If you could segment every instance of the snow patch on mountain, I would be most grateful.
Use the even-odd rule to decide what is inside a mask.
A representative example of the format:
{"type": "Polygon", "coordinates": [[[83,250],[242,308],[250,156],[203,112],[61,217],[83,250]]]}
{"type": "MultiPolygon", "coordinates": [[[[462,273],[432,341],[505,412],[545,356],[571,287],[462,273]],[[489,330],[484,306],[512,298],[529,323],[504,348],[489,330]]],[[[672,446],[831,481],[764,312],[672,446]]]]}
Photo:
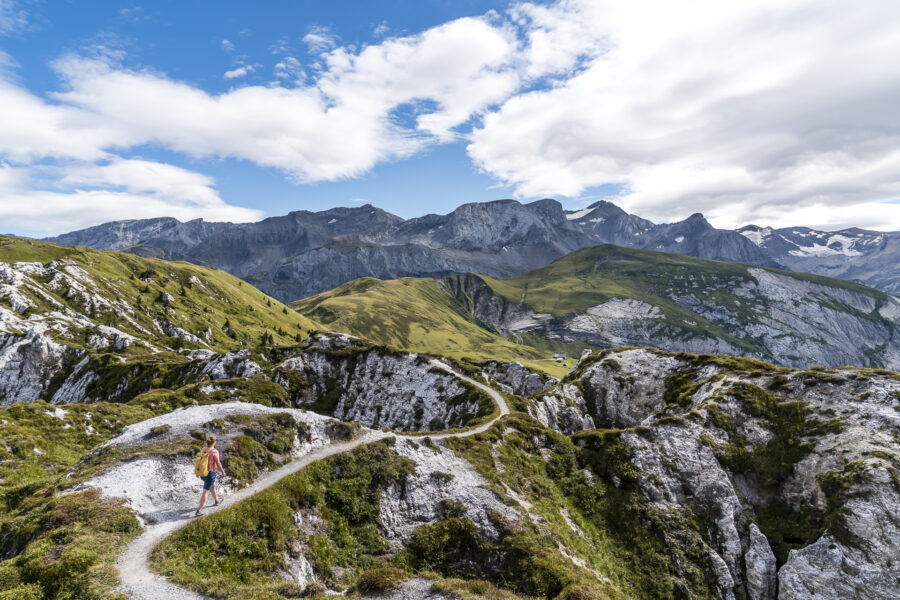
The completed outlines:
{"type": "Polygon", "coordinates": [[[566,212],[566,219],[571,221],[580,219],[588,215],[594,211],[595,207],[591,206],[577,211],[571,212],[566,212]]]}
{"type": "Polygon", "coordinates": [[[758,246],[761,246],[768,237],[773,233],[773,229],[769,227],[759,228],[748,227],[737,231],[758,246]]]}

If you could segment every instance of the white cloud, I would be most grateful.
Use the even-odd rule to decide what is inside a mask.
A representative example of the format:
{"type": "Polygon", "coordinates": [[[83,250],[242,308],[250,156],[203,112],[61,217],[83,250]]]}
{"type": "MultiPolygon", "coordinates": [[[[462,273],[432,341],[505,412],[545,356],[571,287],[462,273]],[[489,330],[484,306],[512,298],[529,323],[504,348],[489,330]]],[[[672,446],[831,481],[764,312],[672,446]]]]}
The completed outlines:
{"type": "Polygon", "coordinates": [[[391,30],[387,22],[388,21],[382,21],[373,27],[372,33],[374,37],[379,38],[384,36],[391,30]]]}
{"type": "Polygon", "coordinates": [[[311,26],[302,40],[307,46],[309,53],[318,54],[334,48],[337,44],[338,36],[333,33],[329,27],[321,26],[311,26]]]}
{"type": "Polygon", "coordinates": [[[26,11],[18,6],[16,0],[0,0],[0,35],[4,35],[20,31],[26,28],[28,20],[26,11]]]}
{"type": "Polygon", "coordinates": [[[526,196],[577,195],[590,186],[617,182],[628,190],[618,199],[626,208],[646,216],[672,219],[703,210],[718,226],[736,226],[750,221],[788,225],[793,218],[806,218],[805,224],[864,225],[886,229],[900,229],[897,205],[883,203],[900,198],[900,135],[895,112],[900,95],[900,74],[892,57],[900,55],[900,4],[893,2],[739,2],[698,1],[693,3],[572,1],[548,7],[519,7],[532,26],[531,67],[555,73],[558,65],[577,64],[567,42],[557,46],[545,40],[569,40],[583,46],[588,31],[597,44],[577,72],[552,88],[511,97],[474,132],[467,150],[478,166],[526,196]],[[860,216],[877,206],[872,218],[860,216]]]}
{"type": "Polygon", "coordinates": [[[94,116],[71,106],[49,104],[22,88],[6,81],[0,80],[0,135],[0,156],[12,160],[25,162],[51,156],[91,160],[102,158],[106,154],[102,148],[113,143],[120,131],[106,126],[94,116]]]}
{"type": "Polygon", "coordinates": [[[251,65],[243,65],[225,72],[223,77],[226,79],[234,79],[242,77],[254,71],[256,69],[251,65]]]}
{"type": "Polygon", "coordinates": [[[294,80],[302,80],[304,76],[304,72],[301,64],[294,56],[286,56],[276,64],[273,70],[273,74],[277,79],[294,80]]]}
{"type": "Polygon", "coordinates": [[[258,220],[262,215],[261,211],[228,205],[219,196],[214,187],[214,181],[209,177],[170,165],[148,161],[116,159],[108,164],[63,168],[44,172],[40,169],[0,165],[0,222],[37,235],[51,235],[113,220],[169,216],[184,220],[199,218],[216,221],[246,222],[258,220]]]}
{"type": "MultiPolygon", "coordinates": [[[[619,200],[627,209],[655,219],[675,219],[703,210],[719,225],[785,223],[785,219],[815,215],[818,223],[861,224],[860,210],[900,197],[900,132],[896,120],[900,75],[892,57],[900,54],[900,2],[862,0],[852,6],[834,1],[738,2],[699,0],[688,4],[657,1],[563,0],[555,4],[519,3],[506,12],[454,20],[413,35],[384,39],[372,45],[334,47],[338,40],[328,28],[311,28],[303,40],[317,56],[313,64],[300,65],[288,39],[272,45],[274,81],[267,86],[243,85],[217,95],[148,68],[124,67],[121,52],[69,55],[53,63],[62,83],[61,92],[37,97],[0,68],[0,158],[22,168],[51,158],[67,166],[69,187],[81,167],[97,175],[82,182],[85,193],[148,195],[113,185],[117,170],[107,168],[136,146],[149,145],[194,158],[233,158],[280,170],[301,183],[360,176],[380,163],[405,158],[431,145],[465,139],[474,164],[523,196],[577,196],[590,187],[614,182],[625,189],[619,200]]],[[[238,57],[226,79],[237,79],[258,68],[238,57]]],[[[891,204],[879,213],[884,227],[900,227],[891,204]]],[[[212,183],[191,187],[193,198],[216,192],[212,183]]],[[[189,210],[231,210],[213,203],[199,203],[189,210]]],[[[223,51],[234,51],[231,41],[221,40],[223,51]]],[[[12,5],[0,0],[0,13],[12,5]]]]}
{"type": "MultiPolygon", "coordinates": [[[[65,84],[64,91],[50,95],[56,103],[49,103],[8,82],[0,88],[4,105],[14,109],[0,113],[0,155],[20,161],[48,157],[96,160],[138,145],[152,144],[194,157],[236,158],[283,170],[299,182],[333,180],[361,175],[382,161],[406,157],[428,144],[453,139],[453,128],[516,89],[516,73],[504,71],[516,47],[511,34],[480,19],[461,19],[410,37],[392,39],[354,54],[341,47],[325,55],[325,70],[314,83],[303,86],[244,86],[216,95],[148,70],[127,69],[112,61],[68,55],[53,64],[65,84]],[[417,106],[413,123],[397,123],[393,113],[402,106],[417,106]]],[[[296,75],[298,66],[284,57],[284,75],[296,75]]]]}

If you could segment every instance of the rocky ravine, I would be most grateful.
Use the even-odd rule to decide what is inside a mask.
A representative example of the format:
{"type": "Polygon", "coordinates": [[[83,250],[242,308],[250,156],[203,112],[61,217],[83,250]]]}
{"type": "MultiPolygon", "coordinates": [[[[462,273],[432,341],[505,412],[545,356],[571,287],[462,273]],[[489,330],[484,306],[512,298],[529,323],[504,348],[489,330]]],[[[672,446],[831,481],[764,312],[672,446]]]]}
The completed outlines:
{"type": "Polygon", "coordinates": [[[701,533],[708,550],[708,568],[715,572],[722,598],[809,600],[816,598],[896,598],[900,592],[900,424],[900,378],[892,373],[849,369],[797,371],[781,370],[741,359],[693,357],[638,349],[587,354],[568,378],[558,386],[533,398],[529,411],[544,424],[574,436],[579,444],[590,447],[597,439],[577,432],[595,427],[623,429],[619,435],[637,472],[633,483],[648,503],[676,522],[685,514],[706,524],[701,533]]]}

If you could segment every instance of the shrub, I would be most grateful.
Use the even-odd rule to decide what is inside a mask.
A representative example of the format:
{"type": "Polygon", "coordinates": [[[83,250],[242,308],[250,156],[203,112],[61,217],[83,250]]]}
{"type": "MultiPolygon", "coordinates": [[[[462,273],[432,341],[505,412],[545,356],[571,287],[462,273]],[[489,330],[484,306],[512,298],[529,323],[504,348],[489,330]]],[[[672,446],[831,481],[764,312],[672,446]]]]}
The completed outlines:
{"type": "Polygon", "coordinates": [[[606,600],[610,597],[602,589],[595,585],[587,584],[574,584],[566,587],[559,595],[556,600],[606,600]]]}
{"type": "Polygon", "coordinates": [[[396,587],[401,583],[409,578],[409,575],[404,571],[400,569],[391,567],[382,567],[369,570],[361,574],[355,586],[356,590],[364,594],[369,593],[380,592],[392,589],[396,587]]]}
{"type": "Polygon", "coordinates": [[[23,584],[4,591],[0,591],[0,600],[44,600],[43,590],[40,585],[34,584],[23,584]]]}
{"type": "Polygon", "coordinates": [[[171,429],[171,425],[167,424],[163,424],[158,426],[152,427],[149,432],[149,437],[156,437],[168,433],[171,429]]]}

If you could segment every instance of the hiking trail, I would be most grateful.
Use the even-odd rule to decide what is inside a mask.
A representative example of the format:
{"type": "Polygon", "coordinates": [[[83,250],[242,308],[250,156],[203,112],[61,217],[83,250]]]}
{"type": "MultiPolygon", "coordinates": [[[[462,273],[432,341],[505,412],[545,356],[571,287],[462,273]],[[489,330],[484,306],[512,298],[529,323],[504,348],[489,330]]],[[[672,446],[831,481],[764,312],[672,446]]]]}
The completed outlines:
{"type": "MultiPolygon", "coordinates": [[[[191,505],[182,509],[154,514],[155,521],[146,525],[142,533],[125,547],[116,563],[121,579],[120,591],[133,600],[211,600],[206,597],[175,584],[150,569],[149,556],[155,546],[164,539],[198,518],[193,516],[197,506],[191,505]]],[[[404,439],[422,439],[423,436],[409,435],[369,430],[357,438],[315,447],[311,451],[276,469],[263,474],[251,484],[224,497],[215,511],[211,509],[211,505],[207,505],[207,514],[226,508],[272,486],[282,479],[321,459],[352,450],[358,446],[389,437],[404,439]]],[[[484,432],[503,416],[509,414],[509,409],[501,394],[492,388],[456,371],[445,363],[433,358],[429,363],[435,367],[446,371],[486,392],[494,401],[499,409],[499,413],[486,423],[465,431],[434,434],[429,436],[435,440],[469,436],[484,432]]]]}

